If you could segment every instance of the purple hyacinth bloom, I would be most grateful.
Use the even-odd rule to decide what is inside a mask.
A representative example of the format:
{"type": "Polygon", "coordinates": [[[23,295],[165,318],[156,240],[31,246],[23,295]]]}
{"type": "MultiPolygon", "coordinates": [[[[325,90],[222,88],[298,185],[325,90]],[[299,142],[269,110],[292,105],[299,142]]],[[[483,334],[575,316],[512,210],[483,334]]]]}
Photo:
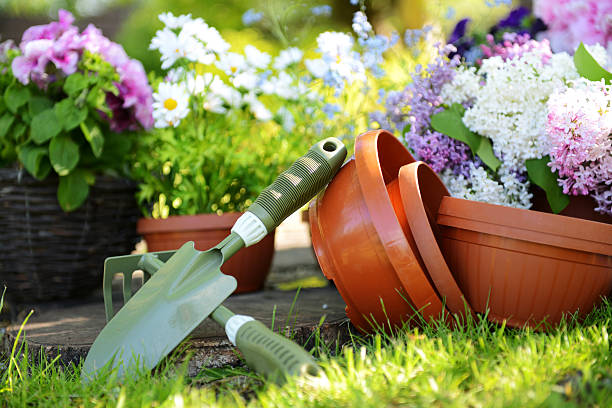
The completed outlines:
{"type": "Polygon", "coordinates": [[[467,27],[467,24],[472,20],[469,18],[464,18],[460,20],[459,20],[455,26],[448,40],[448,43],[454,43],[465,36],[467,27]]]}
{"type": "Polygon", "coordinates": [[[448,53],[456,50],[451,44],[440,49],[438,57],[426,67],[417,66],[412,76],[412,82],[402,91],[389,91],[385,103],[386,111],[384,119],[377,112],[369,117],[376,121],[384,128],[394,127],[402,136],[404,142],[417,158],[426,162],[437,172],[441,172],[446,169],[450,169],[456,174],[462,174],[469,179],[470,175],[470,162],[478,167],[482,163],[471,154],[470,148],[465,144],[438,132],[432,130],[430,124],[431,116],[443,109],[442,105],[443,101],[440,95],[442,87],[453,79],[455,73],[454,69],[459,63],[459,57],[447,58],[448,53]]]}
{"type": "Polygon", "coordinates": [[[524,18],[530,15],[530,11],[525,7],[521,6],[512,10],[507,16],[499,21],[497,25],[498,28],[519,28],[522,26],[522,22],[524,18]]]}

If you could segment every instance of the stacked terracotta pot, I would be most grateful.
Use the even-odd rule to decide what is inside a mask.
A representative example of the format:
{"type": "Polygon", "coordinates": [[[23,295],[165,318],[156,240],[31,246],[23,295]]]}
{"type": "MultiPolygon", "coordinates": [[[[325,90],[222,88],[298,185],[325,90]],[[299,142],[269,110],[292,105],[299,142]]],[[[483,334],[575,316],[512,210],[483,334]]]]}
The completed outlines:
{"type": "Polygon", "coordinates": [[[353,324],[366,333],[380,327],[390,327],[442,318],[459,324],[474,313],[481,313],[491,320],[515,327],[529,326],[544,329],[557,325],[565,315],[576,314],[579,318],[591,311],[612,288],[612,225],[556,215],[452,198],[438,176],[424,162],[417,162],[395,136],[383,130],[368,132],[357,137],[354,157],[347,162],[321,195],[312,201],[309,213],[313,245],[320,265],[325,275],[334,281],[347,306],[346,311],[353,324]]]}

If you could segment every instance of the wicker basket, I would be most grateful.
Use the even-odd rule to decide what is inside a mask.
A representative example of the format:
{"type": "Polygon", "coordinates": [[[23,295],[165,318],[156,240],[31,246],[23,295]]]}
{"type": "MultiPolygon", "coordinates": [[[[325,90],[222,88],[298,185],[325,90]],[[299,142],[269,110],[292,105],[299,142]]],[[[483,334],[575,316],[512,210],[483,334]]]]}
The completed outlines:
{"type": "Polygon", "coordinates": [[[87,295],[92,289],[101,287],[104,259],[109,256],[127,254],[132,250],[137,239],[136,224],[139,215],[134,196],[136,189],[132,182],[125,180],[103,176],[97,177],[95,185],[91,188],[89,197],[82,207],[72,213],[64,213],[59,206],[56,196],[57,178],[51,177],[39,182],[23,170],[0,168],[0,284],[7,287],[7,299],[17,303],[49,300],[87,295]]]}

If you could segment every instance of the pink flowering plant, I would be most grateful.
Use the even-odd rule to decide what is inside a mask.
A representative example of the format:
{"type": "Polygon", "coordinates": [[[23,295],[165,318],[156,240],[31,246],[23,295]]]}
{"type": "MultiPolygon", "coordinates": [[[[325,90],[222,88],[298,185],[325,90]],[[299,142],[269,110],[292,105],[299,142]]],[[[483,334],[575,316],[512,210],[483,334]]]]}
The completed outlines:
{"type": "Polygon", "coordinates": [[[71,211],[79,207],[86,199],[96,174],[107,173],[116,175],[125,174],[125,157],[131,148],[133,132],[152,127],[152,92],[142,65],[137,61],[130,59],[121,46],[108,40],[95,26],[90,25],[81,32],[73,23],[74,18],[68,11],[59,10],[59,21],[27,28],[17,48],[9,41],[0,46],[0,163],[6,167],[18,163],[34,177],[41,180],[55,172],[59,178],[57,197],[63,211],[71,211]]]}

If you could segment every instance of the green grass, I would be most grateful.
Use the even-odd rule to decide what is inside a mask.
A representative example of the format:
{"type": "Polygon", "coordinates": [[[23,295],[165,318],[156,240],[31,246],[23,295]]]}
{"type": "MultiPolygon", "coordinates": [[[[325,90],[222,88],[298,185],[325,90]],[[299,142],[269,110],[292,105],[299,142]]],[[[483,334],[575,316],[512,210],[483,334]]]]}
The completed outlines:
{"type": "Polygon", "coordinates": [[[495,326],[483,320],[469,323],[462,329],[452,330],[442,324],[429,325],[419,329],[402,330],[392,335],[381,333],[368,337],[354,336],[350,347],[345,347],[338,356],[332,357],[324,350],[317,350],[324,373],[320,378],[293,378],[281,388],[268,382],[244,368],[205,370],[195,379],[187,378],[185,365],[174,365],[175,356],[152,373],[145,373],[119,381],[109,372],[91,384],[81,385],[79,367],[64,368],[55,362],[44,361],[28,362],[25,350],[15,350],[12,356],[5,356],[0,363],[0,406],[111,406],[132,407],[155,406],[171,407],[178,406],[349,407],[412,406],[491,407],[560,406],[612,406],[612,359],[607,328],[612,320],[612,304],[607,300],[581,323],[569,320],[550,333],[541,333],[495,326]]]}

